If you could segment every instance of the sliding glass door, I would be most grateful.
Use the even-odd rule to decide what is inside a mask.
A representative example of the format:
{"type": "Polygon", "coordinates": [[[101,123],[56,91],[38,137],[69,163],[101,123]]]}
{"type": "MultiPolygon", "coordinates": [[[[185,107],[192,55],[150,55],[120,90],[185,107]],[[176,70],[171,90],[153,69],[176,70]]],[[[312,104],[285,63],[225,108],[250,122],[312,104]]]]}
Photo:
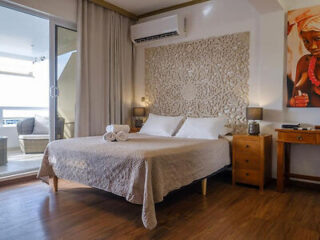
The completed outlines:
{"type": "Polygon", "coordinates": [[[38,170],[41,162],[44,150],[49,140],[49,122],[48,118],[49,114],[49,19],[32,14],[28,11],[18,9],[14,6],[8,5],[1,2],[0,7],[0,181],[16,176],[32,174],[38,170]]]}
{"type": "Polygon", "coordinates": [[[34,175],[39,169],[43,154],[48,142],[57,139],[74,137],[75,105],[75,88],[77,52],[77,42],[76,25],[29,9],[0,1],[0,181],[5,181],[9,179],[29,175],[34,175]]]}
{"type": "Polygon", "coordinates": [[[76,94],[75,87],[76,74],[77,60],[77,34],[75,30],[56,25],[55,28],[56,41],[55,52],[55,93],[53,101],[55,101],[55,128],[55,139],[72,138],[74,137],[75,111],[75,105],[76,101],[75,92],[76,94]]]}

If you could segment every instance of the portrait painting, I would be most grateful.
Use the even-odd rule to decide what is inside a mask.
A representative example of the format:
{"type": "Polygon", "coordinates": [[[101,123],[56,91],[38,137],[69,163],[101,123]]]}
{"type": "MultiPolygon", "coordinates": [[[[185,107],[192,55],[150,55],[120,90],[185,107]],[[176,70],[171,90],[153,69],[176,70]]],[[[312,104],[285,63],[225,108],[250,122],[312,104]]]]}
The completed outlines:
{"type": "Polygon", "coordinates": [[[287,33],[287,85],[288,93],[287,106],[290,107],[300,108],[315,107],[320,107],[320,5],[318,6],[294,10],[288,12],[287,33]]]}

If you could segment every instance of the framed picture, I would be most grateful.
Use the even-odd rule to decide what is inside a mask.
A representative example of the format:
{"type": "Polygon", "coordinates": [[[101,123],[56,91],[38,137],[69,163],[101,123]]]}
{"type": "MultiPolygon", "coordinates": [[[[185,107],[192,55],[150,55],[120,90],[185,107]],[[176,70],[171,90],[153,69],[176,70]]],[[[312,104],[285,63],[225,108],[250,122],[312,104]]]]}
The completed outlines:
{"type": "Polygon", "coordinates": [[[294,10],[288,12],[288,19],[287,26],[288,24],[287,39],[287,86],[288,92],[287,107],[320,107],[320,5],[312,7],[294,10]]]}

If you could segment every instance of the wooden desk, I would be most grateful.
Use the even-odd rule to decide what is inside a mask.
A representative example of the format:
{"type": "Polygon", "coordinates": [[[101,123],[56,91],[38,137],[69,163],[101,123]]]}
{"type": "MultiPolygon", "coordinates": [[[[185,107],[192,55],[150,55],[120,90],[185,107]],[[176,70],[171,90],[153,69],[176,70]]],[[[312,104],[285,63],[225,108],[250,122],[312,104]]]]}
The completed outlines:
{"type": "Polygon", "coordinates": [[[294,174],[290,173],[290,148],[292,143],[297,144],[307,144],[320,145],[320,130],[302,130],[280,129],[275,129],[278,133],[277,148],[277,188],[278,192],[284,192],[284,182],[289,180],[290,177],[299,179],[303,179],[315,181],[320,181],[320,177],[302,175],[298,174],[294,174]]]}

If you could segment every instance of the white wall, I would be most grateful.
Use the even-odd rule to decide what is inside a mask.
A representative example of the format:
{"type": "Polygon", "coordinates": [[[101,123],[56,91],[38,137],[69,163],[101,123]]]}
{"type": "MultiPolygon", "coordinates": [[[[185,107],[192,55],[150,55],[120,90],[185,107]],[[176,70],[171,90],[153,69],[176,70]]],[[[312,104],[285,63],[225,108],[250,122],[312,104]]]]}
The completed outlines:
{"type": "Polygon", "coordinates": [[[281,123],[285,121],[284,111],[284,90],[286,86],[284,80],[285,52],[284,31],[285,33],[285,20],[284,11],[278,11],[260,15],[259,20],[260,27],[259,32],[260,37],[259,48],[259,60],[260,64],[259,69],[259,77],[257,80],[259,86],[258,90],[260,99],[259,100],[260,106],[264,108],[264,122],[262,122],[262,133],[273,135],[273,152],[272,156],[273,160],[272,169],[272,173],[273,177],[276,177],[277,166],[276,162],[277,158],[276,147],[276,143],[277,133],[273,130],[276,128],[280,128],[281,123]]]}
{"type": "MultiPolygon", "coordinates": [[[[264,122],[261,123],[264,133],[270,133],[274,135],[273,154],[273,176],[276,177],[276,134],[274,129],[280,127],[281,123],[286,122],[299,122],[313,124],[320,124],[320,109],[289,109],[285,107],[286,87],[286,79],[285,75],[286,63],[286,46],[285,41],[286,11],[272,3],[267,11],[265,11],[265,1],[255,0],[212,0],[212,1],[177,10],[151,17],[152,19],[177,13],[184,15],[187,19],[187,38],[180,40],[170,40],[153,43],[148,47],[163,45],[176,42],[187,41],[238,32],[249,31],[251,36],[250,43],[250,78],[249,82],[250,88],[249,100],[251,105],[259,105],[265,108],[264,122]],[[207,9],[211,9],[208,14],[204,14],[207,9]]],[[[320,153],[320,147],[316,146],[293,146],[292,151],[292,171],[296,173],[320,176],[320,163],[319,159],[320,153]]],[[[135,75],[135,105],[143,104],[139,101],[144,94],[144,47],[136,47],[135,75]]],[[[291,1],[283,0],[280,2],[290,3],[290,10],[302,6],[301,2],[305,2],[306,6],[310,6],[311,2],[317,2],[312,0],[306,1],[291,1]],[[291,3],[296,2],[297,7],[291,3]]]]}
{"type": "Polygon", "coordinates": [[[75,0],[5,0],[3,1],[15,3],[41,12],[49,15],[54,16],[73,23],[76,23],[77,17],[77,1],[75,0]]]}
{"type": "Polygon", "coordinates": [[[75,86],[75,77],[77,62],[77,54],[73,53],[70,58],[61,75],[58,81],[59,92],[58,103],[58,116],[65,118],[64,135],[65,138],[70,138],[74,137],[75,108],[76,95],[75,86]]]}

